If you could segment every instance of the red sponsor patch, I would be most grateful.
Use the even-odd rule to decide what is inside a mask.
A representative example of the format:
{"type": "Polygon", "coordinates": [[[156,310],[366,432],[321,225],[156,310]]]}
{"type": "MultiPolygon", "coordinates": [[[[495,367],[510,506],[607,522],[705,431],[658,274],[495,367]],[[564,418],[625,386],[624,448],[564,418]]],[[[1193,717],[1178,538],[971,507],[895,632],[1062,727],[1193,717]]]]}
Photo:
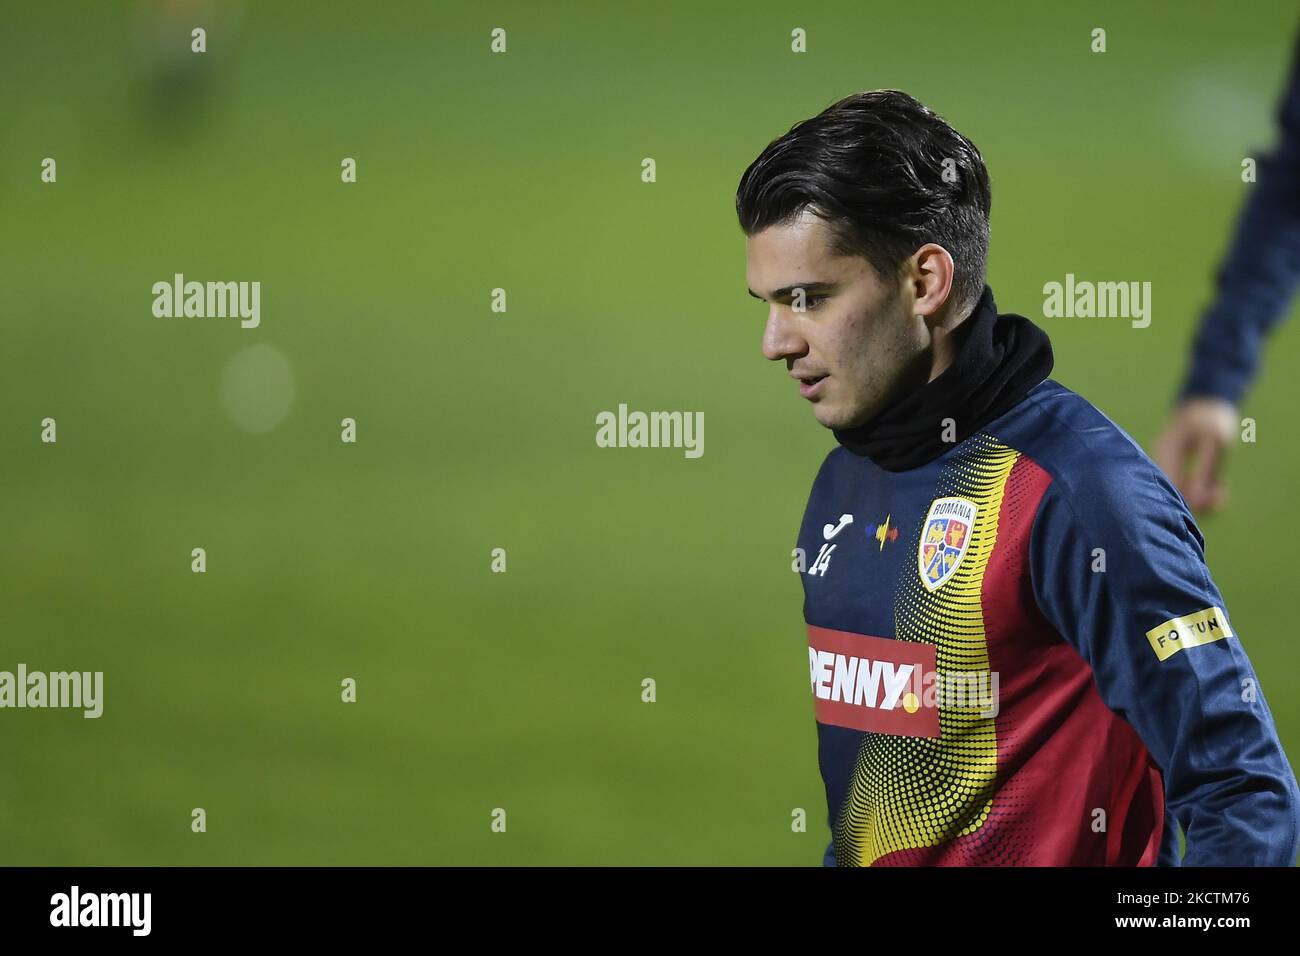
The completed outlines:
{"type": "Polygon", "coordinates": [[[936,658],[933,645],[871,636],[808,625],[810,678],[817,722],[864,731],[905,736],[940,737],[939,713],[935,706],[925,706],[924,677],[935,672],[936,658]]]}

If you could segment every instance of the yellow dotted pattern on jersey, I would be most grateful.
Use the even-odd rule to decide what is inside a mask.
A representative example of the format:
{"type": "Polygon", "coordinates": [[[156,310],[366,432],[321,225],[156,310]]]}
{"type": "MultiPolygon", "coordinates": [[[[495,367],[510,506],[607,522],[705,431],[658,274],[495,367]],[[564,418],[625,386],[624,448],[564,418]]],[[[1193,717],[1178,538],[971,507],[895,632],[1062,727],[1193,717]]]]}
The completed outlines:
{"type": "Polygon", "coordinates": [[[850,789],[835,827],[836,858],[840,865],[870,865],[889,853],[933,847],[977,831],[988,817],[994,792],[997,750],[994,716],[986,716],[987,706],[969,698],[964,706],[946,706],[942,691],[966,675],[987,677],[989,667],[981,601],[984,574],[996,543],[1004,486],[1020,453],[983,434],[971,437],[970,446],[942,469],[933,498],[962,497],[975,503],[977,511],[967,551],[950,579],[932,592],[922,582],[915,558],[926,515],[917,516],[895,601],[895,626],[897,639],[932,644],[936,650],[937,684],[924,684],[927,694],[939,689],[940,738],[923,738],[866,733],[860,748],[850,789]]]}

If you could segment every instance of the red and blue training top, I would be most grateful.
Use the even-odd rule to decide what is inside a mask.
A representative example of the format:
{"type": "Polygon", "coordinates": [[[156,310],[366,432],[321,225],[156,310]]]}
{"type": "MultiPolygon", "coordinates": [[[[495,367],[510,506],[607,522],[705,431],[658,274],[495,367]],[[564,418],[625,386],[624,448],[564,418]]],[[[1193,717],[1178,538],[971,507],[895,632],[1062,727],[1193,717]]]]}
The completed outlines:
{"type": "Polygon", "coordinates": [[[1085,399],[1047,378],[1009,409],[919,467],[890,471],[842,444],[829,454],[817,475],[800,530],[810,675],[832,839],[823,859],[827,865],[1179,865],[1177,824],[1187,837],[1184,865],[1293,865],[1297,855],[1300,794],[1257,677],[1205,563],[1204,539],[1180,495],[1131,438],[1085,399]]]}

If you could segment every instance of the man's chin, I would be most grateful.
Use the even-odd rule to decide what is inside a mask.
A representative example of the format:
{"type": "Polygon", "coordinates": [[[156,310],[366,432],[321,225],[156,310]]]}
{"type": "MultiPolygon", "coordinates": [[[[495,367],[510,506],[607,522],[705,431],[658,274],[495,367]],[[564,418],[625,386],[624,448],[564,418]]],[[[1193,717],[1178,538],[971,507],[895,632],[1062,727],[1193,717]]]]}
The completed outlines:
{"type": "Polygon", "coordinates": [[[859,427],[871,420],[871,415],[861,413],[847,412],[821,402],[813,407],[814,416],[821,425],[828,429],[844,431],[859,427]]]}
{"type": "Polygon", "coordinates": [[[845,429],[845,416],[835,408],[824,403],[820,403],[813,406],[813,414],[819,424],[828,429],[836,430],[845,429]]]}

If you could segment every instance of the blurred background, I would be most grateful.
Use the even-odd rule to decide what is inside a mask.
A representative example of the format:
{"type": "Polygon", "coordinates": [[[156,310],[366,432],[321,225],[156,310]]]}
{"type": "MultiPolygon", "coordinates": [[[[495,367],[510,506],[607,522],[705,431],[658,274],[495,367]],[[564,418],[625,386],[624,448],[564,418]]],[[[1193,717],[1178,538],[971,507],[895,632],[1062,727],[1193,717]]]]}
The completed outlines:
{"type": "MultiPolygon", "coordinates": [[[[732,208],[738,176],[768,141],[851,91],[897,86],[938,111],[982,149],[994,183],[990,280],[1002,311],[1025,313],[1053,336],[1057,380],[1079,391],[1150,448],[1186,366],[1188,344],[1245,191],[1240,162],[1265,150],[1300,14],[1292,1],[1049,5],[936,2],[923,12],[854,3],[382,3],[4,3],[0,21],[0,460],[0,669],[104,671],[104,716],[54,710],[0,711],[0,864],[819,864],[828,833],[808,686],[800,584],[789,559],[811,480],[833,440],[759,348],[765,306],[746,295],[744,245],[732,208]],[[1152,281],[1153,324],[1136,330],[1124,319],[1044,319],[1042,285],[1077,278],[1152,281]],[[706,451],[598,449],[594,416],[623,402],[633,409],[704,411],[706,451]],[[180,271],[189,279],[261,281],[261,321],[154,318],[151,285],[180,271]],[[43,418],[57,419],[57,445],[39,442],[43,418]],[[488,52],[494,27],[507,30],[507,54],[488,52]],[[806,29],[809,53],[789,52],[793,28],[806,29]],[[193,27],[207,29],[207,53],[189,52],[193,27]],[[42,158],[57,159],[57,184],[40,182],[42,158]],[[342,158],[357,159],[357,183],[340,183],[342,158]],[[1090,53],[1092,28],[1106,28],[1108,52],[1090,53]],[[508,572],[490,573],[491,549],[507,550],[508,572]],[[190,572],[192,548],[207,549],[207,573],[190,572]],[[340,702],[342,678],[357,679],[357,703],[340,702]],[[339,440],[343,417],[356,418],[357,444],[339,440]],[[192,808],[207,810],[207,833],[191,833],[192,808]],[[657,160],[657,183],[641,182],[642,158],[657,160]],[[793,809],[808,811],[808,833],[791,832],[793,809]],[[507,289],[507,313],[489,310],[495,287],[507,289]],[[507,810],[507,833],[489,829],[496,807],[507,810]],[[645,677],[657,681],[657,702],[640,700],[645,677]]],[[[1295,482],[1300,327],[1284,324],[1241,411],[1258,421],[1258,442],[1234,450],[1229,508],[1201,522],[1211,566],[1294,760],[1300,752],[1300,682],[1291,590],[1298,547],[1282,526],[1295,482]]]]}

